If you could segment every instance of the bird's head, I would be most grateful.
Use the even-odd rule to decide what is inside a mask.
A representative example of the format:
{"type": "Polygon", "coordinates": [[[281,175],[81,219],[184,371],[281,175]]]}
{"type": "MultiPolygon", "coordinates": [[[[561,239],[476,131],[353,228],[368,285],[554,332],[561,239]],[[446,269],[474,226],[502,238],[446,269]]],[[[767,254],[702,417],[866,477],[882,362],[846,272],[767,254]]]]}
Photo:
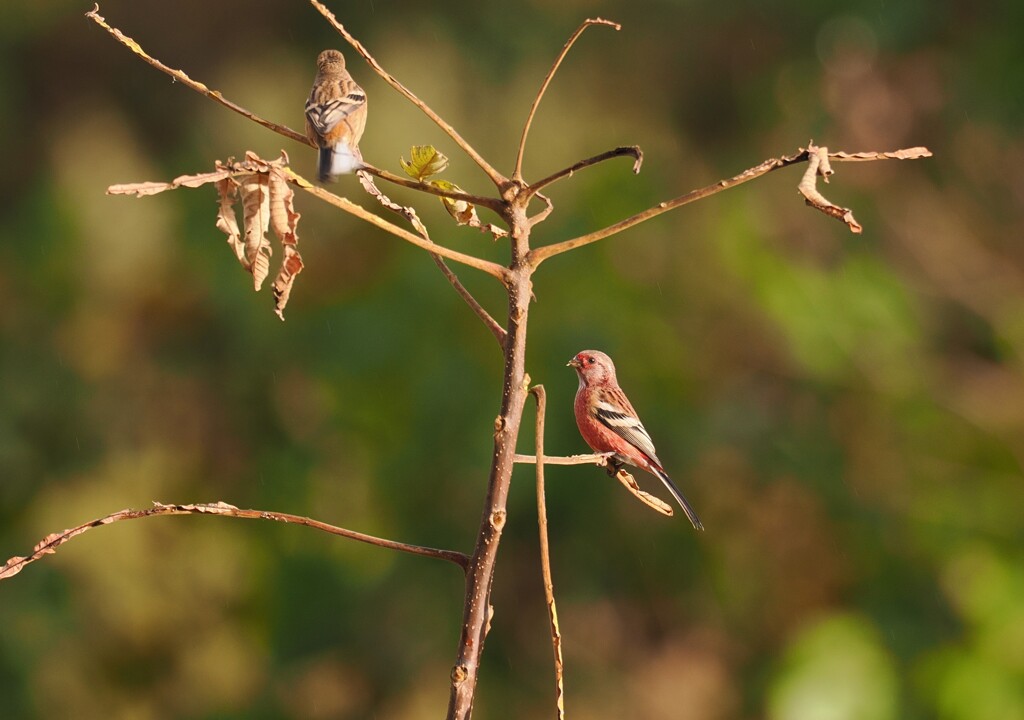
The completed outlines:
{"type": "Polygon", "coordinates": [[[328,49],[321,52],[317,60],[317,66],[319,71],[323,73],[336,73],[345,70],[345,61],[344,57],[340,51],[333,49],[328,49]]]}
{"type": "Polygon", "coordinates": [[[576,354],[567,365],[574,368],[582,381],[589,385],[599,385],[611,383],[615,383],[616,378],[614,365],[610,357],[605,353],[594,350],[585,350],[576,354]]]}

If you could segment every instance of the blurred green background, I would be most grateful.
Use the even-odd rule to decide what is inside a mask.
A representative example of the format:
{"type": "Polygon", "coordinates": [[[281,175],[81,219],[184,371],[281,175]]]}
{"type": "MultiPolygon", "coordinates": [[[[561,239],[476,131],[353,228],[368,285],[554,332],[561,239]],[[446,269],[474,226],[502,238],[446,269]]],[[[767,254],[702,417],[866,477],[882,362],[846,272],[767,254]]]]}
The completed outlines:
{"type": "MultiPolygon", "coordinates": [[[[862,237],[804,206],[795,189],[803,168],[782,171],[545,264],[536,279],[527,371],[549,391],[548,453],[584,452],[570,412],[577,379],[563,364],[585,346],[609,351],[665,462],[704,519],[706,534],[653,514],[592,466],[549,470],[552,559],[564,637],[570,718],[1011,720],[1024,717],[1024,46],[1024,5],[1016,2],[541,2],[451,5],[378,1],[329,4],[386,68],[440,112],[501,170],[510,171],[526,109],[554,56],[584,17],[601,15],[624,23],[621,33],[597,27],[583,36],[549,91],[533,129],[524,167],[532,180],[615,145],[641,144],[647,160],[639,177],[618,159],[551,187],[556,212],[533,233],[537,244],[567,239],[814,141],[850,151],[929,145],[935,159],[840,166],[826,194],[865,224],[862,237]]],[[[298,173],[314,175],[314,155],[172,83],[83,17],[91,2],[7,0],[0,7],[0,133],[6,170],[0,177],[0,559],[25,553],[44,535],[130,505],[211,501],[296,513],[406,541],[470,551],[482,503],[502,366],[492,339],[421,251],[301,195],[300,248],[307,264],[281,324],[267,290],[257,296],[215,227],[215,191],[188,189],[140,200],[104,195],[107,185],[207,171],[219,157],[289,152],[298,173]]],[[[15,718],[435,718],[443,715],[461,615],[462,581],[455,568],[291,527],[202,516],[121,523],[89,533],[0,586],[0,715],[15,718]]],[[[299,128],[317,51],[343,43],[306,3],[107,1],[100,12],[153,54],[265,117],[299,128]]],[[[532,468],[514,476],[476,718],[552,717],[552,670],[538,563],[532,468]]],[[[394,171],[411,144],[433,143],[453,159],[447,177],[470,191],[489,192],[487,180],[434,126],[346,51],[371,101],[365,158],[394,171]]],[[[505,245],[451,224],[437,201],[385,187],[396,200],[416,203],[438,242],[504,261],[505,245]]],[[[460,268],[462,279],[496,315],[505,307],[490,278],[460,268]]],[[[351,177],[336,190],[374,209],[351,177]]]]}

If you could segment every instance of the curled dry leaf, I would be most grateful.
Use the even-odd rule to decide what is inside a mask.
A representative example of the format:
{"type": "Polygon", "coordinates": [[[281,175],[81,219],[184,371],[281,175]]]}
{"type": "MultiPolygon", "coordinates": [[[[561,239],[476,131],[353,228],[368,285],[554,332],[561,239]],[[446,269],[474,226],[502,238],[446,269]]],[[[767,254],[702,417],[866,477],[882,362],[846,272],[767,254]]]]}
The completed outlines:
{"type": "Polygon", "coordinates": [[[639,486],[635,479],[630,473],[623,469],[619,469],[615,476],[624,487],[642,502],[656,511],[667,516],[673,516],[674,512],[673,508],[655,496],[643,491],[639,486]]]}
{"type": "Polygon", "coordinates": [[[830,216],[844,222],[853,233],[860,234],[863,229],[853,216],[852,210],[835,205],[821,194],[817,189],[816,180],[820,175],[827,183],[829,176],[833,174],[829,160],[828,148],[815,146],[811,143],[807,150],[809,154],[808,166],[798,186],[798,191],[804,196],[806,204],[830,216]]]}
{"type": "Polygon", "coordinates": [[[414,208],[394,202],[377,187],[372,176],[364,171],[358,171],[357,176],[364,189],[380,203],[383,207],[404,217],[422,237],[429,239],[429,234],[425,226],[418,216],[414,208]]]}
{"type": "Polygon", "coordinates": [[[273,284],[276,312],[281,319],[296,276],[303,268],[302,258],[297,249],[297,224],[300,216],[294,209],[294,193],[284,173],[289,158],[284,152],[278,160],[267,161],[248,151],[243,161],[235,161],[232,157],[223,163],[218,161],[213,172],[181,176],[168,183],[153,182],[113,185],[107,189],[107,194],[123,194],[141,197],[183,187],[195,188],[210,183],[215,184],[218,194],[217,228],[226,234],[228,242],[240,263],[253,276],[254,290],[259,291],[269,272],[272,247],[266,233],[271,229],[282,244],[282,262],[273,284]],[[241,198],[243,223],[239,225],[236,207],[241,198]]]}
{"type": "Polygon", "coordinates": [[[297,249],[297,223],[301,215],[294,210],[294,192],[282,174],[275,169],[270,175],[271,225],[274,233],[279,239],[282,245],[282,263],[272,286],[275,302],[275,312],[284,321],[283,311],[288,301],[295,278],[304,268],[302,259],[297,249]]]}
{"type": "Polygon", "coordinates": [[[273,250],[266,236],[270,225],[270,210],[269,173],[250,173],[242,176],[239,189],[243,201],[244,235],[244,265],[254,277],[254,290],[259,291],[269,271],[269,260],[273,250]]]}

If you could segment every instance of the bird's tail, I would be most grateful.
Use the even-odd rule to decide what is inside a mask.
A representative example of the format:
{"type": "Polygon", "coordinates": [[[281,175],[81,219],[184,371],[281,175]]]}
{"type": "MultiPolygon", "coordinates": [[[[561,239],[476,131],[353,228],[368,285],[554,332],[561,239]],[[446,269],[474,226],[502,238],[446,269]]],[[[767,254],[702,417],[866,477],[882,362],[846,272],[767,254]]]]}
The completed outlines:
{"type": "Polygon", "coordinates": [[[321,147],[319,151],[318,162],[318,177],[321,182],[333,181],[338,175],[351,173],[363,165],[361,154],[358,148],[351,146],[346,142],[342,142],[333,146],[321,147]]]}
{"type": "Polygon", "coordinates": [[[678,502],[695,529],[703,531],[704,527],[694,510],[682,493],[667,474],[662,469],[652,466],[654,471],[678,502]]]}

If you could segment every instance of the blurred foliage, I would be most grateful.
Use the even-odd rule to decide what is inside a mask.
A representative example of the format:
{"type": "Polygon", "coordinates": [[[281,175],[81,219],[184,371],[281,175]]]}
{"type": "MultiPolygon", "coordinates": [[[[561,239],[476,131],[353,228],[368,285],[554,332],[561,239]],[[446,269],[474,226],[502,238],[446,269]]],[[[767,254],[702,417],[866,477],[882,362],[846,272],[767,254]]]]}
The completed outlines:
{"type": "MultiPolygon", "coordinates": [[[[549,478],[552,557],[566,652],[568,708],[573,718],[1024,719],[1024,94],[1024,4],[1008,2],[696,3],[528,2],[450,11],[417,2],[334,3],[333,10],[391,72],[426,100],[502,170],[509,171],[528,106],[555,54],[585,16],[620,20],[624,30],[590,29],[570,55],[538,113],[523,169],[533,179],[616,145],[639,143],[647,161],[637,177],[624,159],[588,169],[549,189],[557,210],[533,235],[542,244],[585,232],[814,140],[849,152],[928,144],[937,157],[913,163],[840,164],[826,195],[856,211],[862,237],[805,208],[795,192],[800,170],[777,173],[545,264],[536,278],[527,370],[549,390],[548,452],[583,452],[569,409],[577,381],[564,362],[584,346],[610,352],[666,463],[706,522],[706,534],[655,516],[594,467],[551,468],[549,478]]],[[[478,523],[502,372],[493,340],[421,252],[310,199],[299,198],[300,246],[306,262],[282,325],[266,292],[255,296],[214,225],[216,194],[208,188],[137,200],[104,196],[110,183],[170,179],[248,150],[275,158],[285,141],[169,82],[82,17],[92,2],[10,0],[0,5],[0,134],[7,171],[0,177],[0,557],[24,553],[43,535],[126,506],[214,500],[302,514],[407,541],[469,550],[478,523]]],[[[195,516],[118,524],[89,533],[0,587],[0,694],[4,718],[436,718],[444,705],[461,614],[462,582],[454,568],[289,527],[195,516]]],[[[299,129],[317,52],[341,43],[314,11],[301,3],[107,1],[100,11],[153,54],[260,114],[299,129]]],[[[522,467],[514,480],[476,717],[550,717],[553,679],[536,550],[532,470],[522,467]]],[[[371,98],[363,155],[394,172],[411,144],[433,144],[452,160],[446,176],[470,192],[489,192],[486,179],[441,133],[348,53],[350,69],[371,98]]],[[[435,240],[502,261],[508,251],[471,229],[455,227],[439,202],[391,188],[397,201],[416,203],[435,240]]],[[[490,279],[460,268],[462,280],[499,316],[505,303],[490,279]]],[[[312,175],[314,152],[288,144],[297,172],[312,175]]],[[[351,177],[338,191],[374,208],[351,177]]]]}

